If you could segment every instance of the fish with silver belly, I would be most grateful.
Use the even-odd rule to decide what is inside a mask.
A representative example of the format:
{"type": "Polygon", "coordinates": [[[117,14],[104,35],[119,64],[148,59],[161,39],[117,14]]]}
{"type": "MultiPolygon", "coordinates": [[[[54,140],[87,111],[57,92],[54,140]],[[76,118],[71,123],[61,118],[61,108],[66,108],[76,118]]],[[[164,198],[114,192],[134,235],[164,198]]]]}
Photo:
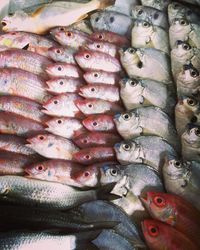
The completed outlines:
{"type": "Polygon", "coordinates": [[[169,3],[172,1],[168,0],[141,0],[142,5],[151,7],[162,11],[166,11],[169,3]]]}

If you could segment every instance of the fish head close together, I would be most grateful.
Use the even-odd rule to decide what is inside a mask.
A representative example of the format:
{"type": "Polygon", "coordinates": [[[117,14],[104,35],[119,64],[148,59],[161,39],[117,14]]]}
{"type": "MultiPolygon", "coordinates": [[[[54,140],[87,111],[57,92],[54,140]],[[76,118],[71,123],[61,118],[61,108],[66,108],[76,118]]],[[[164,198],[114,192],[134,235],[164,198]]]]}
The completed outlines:
{"type": "Polygon", "coordinates": [[[181,137],[182,139],[183,140],[192,146],[194,144],[197,142],[200,142],[200,126],[193,124],[188,124],[186,130],[182,135],[181,137]]]}
{"type": "Polygon", "coordinates": [[[45,180],[46,178],[55,174],[55,169],[53,168],[50,169],[47,163],[46,165],[45,162],[42,162],[40,163],[33,164],[25,168],[26,177],[37,178],[43,179],[45,180]]]}
{"type": "Polygon", "coordinates": [[[188,169],[187,164],[184,162],[182,162],[178,159],[172,156],[167,156],[169,157],[165,157],[165,160],[163,166],[163,171],[169,179],[171,179],[175,180],[182,176],[185,171],[186,170],[188,169]]]}
{"type": "Polygon", "coordinates": [[[173,33],[176,34],[182,34],[182,35],[186,34],[186,35],[190,32],[191,28],[191,24],[184,18],[175,18],[172,22],[170,29],[172,33],[173,35],[173,33]]]}
{"type": "Polygon", "coordinates": [[[1,23],[3,27],[2,30],[6,32],[11,31],[20,31],[20,27],[21,27],[27,22],[28,16],[29,15],[24,12],[25,11],[20,11],[19,10],[14,13],[15,14],[11,14],[7,16],[2,19],[1,23]]]}
{"type": "Polygon", "coordinates": [[[124,47],[119,50],[120,58],[123,66],[123,63],[127,65],[128,64],[136,64],[140,62],[140,59],[137,53],[137,49],[132,47],[126,48],[128,47],[124,47]]]}
{"type": "Polygon", "coordinates": [[[114,183],[119,181],[123,176],[123,171],[119,168],[121,167],[114,164],[105,164],[101,166],[100,170],[101,174],[100,181],[102,185],[105,185],[109,183],[114,183]]]}
{"type": "Polygon", "coordinates": [[[185,62],[192,57],[194,53],[193,50],[193,49],[189,43],[185,41],[180,40],[179,39],[176,43],[174,48],[172,49],[171,54],[174,57],[182,59],[183,57],[185,60],[185,62]]]}

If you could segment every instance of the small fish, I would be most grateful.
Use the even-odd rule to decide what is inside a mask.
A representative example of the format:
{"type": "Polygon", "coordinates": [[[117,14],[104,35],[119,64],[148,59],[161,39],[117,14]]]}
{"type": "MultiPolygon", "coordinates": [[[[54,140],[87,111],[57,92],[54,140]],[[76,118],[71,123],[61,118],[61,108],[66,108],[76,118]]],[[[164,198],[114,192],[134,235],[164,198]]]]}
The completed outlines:
{"type": "Polygon", "coordinates": [[[60,47],[62,46],[57,47],[55,46],[48,49],[48,56],[53,60],[56,62],[61,62],[71,64],[76,64],[74,57],[74,55],[76,52],[77,51],[72,48],[66,47],[60,47]]]}
{"type": "Polygon", "coordinates": [[[92,50],[101,52],[111,55],[109,56],[118,57],[118,50],[119,48],[114,44],[107,42],[95,41],[90,42],[86,43],[84,47],[88,50],[92,50]]]}
{"type": "Polygon", "coordinates": [[[16,11],[14,15],[4,17],[1,23],[3,27],[3,31],[22,31],[31,32],[37,34],[45,34],[48,30],[57,26],[68,26],[87,17],[87,13],[99,9],[103,9],[109,6],[114,4],[115,1],[111,0],[105,0],[101,1],[97,0],[93,0],[87,3],[67,2],[62,1],[58,3],[56,2],[45,4],[37,9],[32,13],[28,14],[22,10],[16,11]]]}
{"type": "Polygon", "coordinates": [[[53,63],[55,64],[50,64],[50,65],[46,67],[46,71],[50,78],[51,77],[53,78],[58,77],[69,77],[80,78],[82,77],[82,73],[80,69],[75,65],[74,64],[62,63],[53,63]]]}
{"type": "Polygon", "coordinates": [[[83,77],[88,84],[107,84],[114,85],[118,83],[120,79],[119,75],[118,74],[104,71],[88,71],[83,74],[83,77]]]}
{"type": "Polygon", "coordinates": [[[81,113],[79,109],[77,107],[75,103],[77,101],[79,101],[83,99],[75,93],[66,93],[64,94],[60,94],[48,100],[43,106],[42,112],[48,115],[52,116],[75,117],[81,115],[81,113]]]}
{"type": "Polygon", "coordinates": [[[48,87],[46,90],[54,94],[70,93],[74,93],[79,91],[79,88],[83,86],[83,81],[77,78],[70,77],[67,77],[63,78],[53,78],[47,81],[46,82],[46,83],[48,87]]]}
{"type": "Polygon", "coordinates": [[[35,151],[39,154],[47,158],[57,159],[72,160],[72,158],[73,154],[79,151],[78,147],[77,147],[68,139],[58,136],[51,134],[38,134],[37,136],[30,138],[27,139],[28,144],[25,145],[27,146],[35,151]]]}
{"type": "Polygon", "coordinates": [[[103,10],[105,11],[100,11],[95,13],[90,16],[90,21],[94,31],[100,31],[102,30],[112,32],[123,36],[130,34],[130,31],[133,24],[133,20],[132,19],[129,15],[125,15],[121,13],[109,10],[103,10]]]}
{"type": "Polygon", "coordinates": [[[114,113],[123,111],[123,109],[120,105],[107,101],[99,99],[83,99],[85,100],[79,99],[78,101],[78,98],[75,102],[76,105],[81,112],[86,116],[96,114],[112,114],[114,113]]]}
{"type": "Polygon", "coordinates": [[[142,5],[151,7],[157,9],[161,11],[166,11],[168,6],[171,1],[172,0],[141,0],[142,5]]]}
{"type": "Polygon", "coordinates": [[[83,134],[82,134],[77,137],[74,138],[73,141],[78,147],[82,148],[102,146],[115,146],[113,145],[121,140],[121,137],[117,135],[109,133],[101,132],[88,132],[83,134]]]}
{"type": "Polygon", "coordinates": [[[131,43],[132,47],[139,48],[152,48],[160,50],[168,54],[169,54],[169,45],[168,32],[164,29],[158,26],[154,25],[149,22],[142,20],[136,20],[134,23],[132,30],[132,41],[131,43]]]}
{"type": "Polygon", "coordinates": [[[45,130],[53,134],[61,136],[68,139],[72,139],[86,132],[86,130],[83,126],[80,120],[74,118],[68,117],[56,117],[47,121],[45,124],[46,125],[45,130]]]}
{"type": "Polygon", "coordinates": [[[111,147],[104,147],[100,146],[98,147],[94,147],[82,149],[79,151],[74,153],[73,156],[73,161],[77,162],[84,165],[92,164],[100,162],[108,161],[112,161],[116,160],[114,149],[111,147]]]}
{"type": "Polygon", "coordinates": [[[81,87],[79,91],[79,95],[85,98],[95,98],[104,100],[112,102],[119,102],[120,100],[119,92],[119,88],[115,86],[104,85],[100,84],[89,84],[89,85],[81,87]]]}
{"type": "Polygon", "coordinates": [[[119,50],[121,62],[123,67],[130,78],[133,77],[139,77],[157,81],[170,83],[172,80],[170,64],[169,56],[165,53],[159,50],[151,48],[143,48],[139,49],[133,48],[129,47],[131,48],[122,48],[119,50]],[[157,69],[155,73],[155,68],[157,69]]]}
{"type": "Polygon", "coordinates": [[[99,114],[97,115],[91,115],[86,118],[82,121],[82,123],[86,129],[87,128],[89,131],[94,132],[92,131],[101,132],[116,132],[116,128],[115,124],[113,120],[113,116],[104,114],[99,114]]]}
{"type": "Polygon", "coordinates": [[[115,58],[107,54],[100,52],[96,51],[84,50],[79,52],[75,55],[75,59],[80,67],[84,70],[101,70],[114,73],[120,72],[122,69],[119,61],[115,58]]]}
{"type": "Polygon", "coordinates": [[[149,219],[142,222],[142,230],[147,244],[150,249],[158,250],[162,249],[171,250],[179,249],[184,250],[190,249],[193,250],[197,250],[198,248],[192,241],[179,231],[168,225],[153,219],[149,219]]]}

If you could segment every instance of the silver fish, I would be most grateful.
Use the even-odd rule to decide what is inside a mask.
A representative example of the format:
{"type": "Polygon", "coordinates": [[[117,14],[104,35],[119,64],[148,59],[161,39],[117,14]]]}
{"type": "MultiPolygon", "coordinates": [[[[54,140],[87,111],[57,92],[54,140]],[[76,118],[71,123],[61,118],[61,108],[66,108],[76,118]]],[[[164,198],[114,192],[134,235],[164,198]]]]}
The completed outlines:
{"type": "Polygon", "coordinates": [[[172,1],[168,0],[141,0],[142,5],[151,7],[162,11],[166,11],[169,3],[172,1]]]}
{"type": "Polygon", "coordinates": [[[123,2],[120,0],[116,0],[114,5],[110,7],[106,8],[106,10],[113,11],[124,14],[129,16],[131,13],[131,9],[133,9],[136,5],[140,4],[140,1],[138,0],[123,0],[123,2]]]}

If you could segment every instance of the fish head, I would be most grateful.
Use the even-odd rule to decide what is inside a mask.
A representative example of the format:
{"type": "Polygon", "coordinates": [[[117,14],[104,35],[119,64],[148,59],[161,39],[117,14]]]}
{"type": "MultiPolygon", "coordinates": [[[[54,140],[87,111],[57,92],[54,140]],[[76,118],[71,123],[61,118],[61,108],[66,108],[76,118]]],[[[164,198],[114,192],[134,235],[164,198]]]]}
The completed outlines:
{"type": "Polygon", "coordinates": [[[75,59],[78,64],[80,67],[84,67],[89,69],[92,68],[93,63],[96,61],[96,57],[95,59],[93,52],[92,54],[92,51],[86,50],[81,50],[75,55],[75,59]]]}
{"type": "Polygon", "coordinates": [[[53,63],[55,64],[48,65],[45,70],[46,70],[47,74],[49,74],[51,77],[52,75],[55,76],[53,75],[57,76],[64,73],[62,72],[65,72],[65,69],[64,64],[60,63],[53,63]]]}
{"type": "Polygon", "coordinates": [[[36,150],[43,149],[49,142],[49,136],[46,134],[38,134],[37,136],[30,138],[27,139],[28,144],[25,145],[29,147],[36,150]]]}
{"type": "Polygon", "coordinates": [[[11,31],[20,31],[20,27],[23,27],[24,23],[26,23],[29,18],[28,14],[23,11],[19,11],[19,10],[14,13],[15,14],[11,14],[7,16],[6,16],[2,19],[1,24],[3,26],[2,30],[6,32],[11,31]]]}
{"type": "Polygon", "coordinates": [[[198,69],[197,69],[190,63],[191,64],[187,64],[183,65],[182,71],[179,74],[177,78],[177,80],[183,82],[185,84],[193,83],[197,82],[198,83],[200,79],[200,74],[198,69]]]}
{"type": "Polygon", "coordinates": [[[57,114],[57,110],[61,109],[63,106],[63,104],[62,99],[57,96],[54,97],[50,99],[45,103],[44,103],[43,107],[42,112],[46,114],[55,115],[57,114]]]}
{"type": "Polygon", "coordinates": [[[153,25],[149,22],[145,20],[136,20],[134,23],[133,29],[133,33],[134,31],[136,36],[138,32],[140,34],[145,34],[145,36],[148,35],[152,35],[152,32],[154,32],[153,25]],[[142,32],[144,33],[141,33],[142,32]]]}
{"type": "Polygon", "coordinates": [[[84,97],[87,98],[95,98],[98,94],[99,93],[101,88],[98,87],[100,86],[94,85],[88,85],[81,87],[79,90],[79,95],[84,97]]]}
{"type": "Polygon", "coordinates": [[[168,7],[168,12],[171,20],[173,20],[173,19],[178,17],[179,18],[184,16],[184,8],[183,10],[184,6],[183,5],[177,2],[173,2],[169,4],[168,7]]]}
{"type": "Polygon", "coordinates": [[[134,9],[133,7],[131,14],[132,12],[132,17],[137,20],[145,20],[147,15],[146,11],[145,10],[144,6],[140,5],[136,5],[135,7],[134,5],[134,9]]]}
{"type": "Polygon", "coordinates": [[[200,110],[200,105],[198,101],[193,97],[183,97],[182,102],[180,100],[179,105],[181,105],[182,104],[185,108],[193,112],[194,113],[198,114],[200,110]]]}
{"type": "Polygon", "coordinates": [[[102,185],[106,185],[106,184],[118,182],[123,176],[123,172],[120,168],[120,166],[118,166],[115,164],[105,164],[100,167],[101,178],[100,176],[100,181],[102,185]]]}
{"type": "Polygon", "coordinates": [[[67,55],[68,55],[68,59],[67,57],[68,61],[70,59],[70,55],[66,53],[65,49],[62,47],[52,47],[48,49],[48,56],[52,59],[56,61],[64,60],[67,55]]]}
{"type": "Polygon", "coordinates": [[[98,114],[106,112],[108,110],[110,110],[110,103],[100,99],[87,99],[83,100],[79,99],[75,101],[75,103],[79,110],[85,114],[98,114]]]}
{"type": "Polygon", "coordinates": [[[55,175],[55,168],[51,168],[48,164],[49,163],[44,162],[40,162],[40,163],[33,164],[25,168],[26,177],[32,178],[36,178],[45,180],[45,179],[55,175]]]}
{"type": "Polygon", "coordinates": [[[52,28],[49,33],[50,33],[50,35],[54,38],[57,33],[60,32],[66,32],[64,31],[68,28],[64,26],[60,26],[58,27],[52,28]]]}
{"type": "Polygon", "coordinates": [[[183,35],[185,34],[186,35],[190,32],[191,28],[191,24],[184,18],[175,18],[172,22],[171,26],[170,27],[171,32],[176,33],[181,33],[183,35]]]}
{"type": "Polygon", "coordinates": [[[121,91],[123,92],[123,95],[128,95],[137,96],[142,95],[142,93],[144,89],[144,87],[141,79],[135,78],[125,78],[121,80],[120,80],[119,84],[120,84],[121,91]]]}
{"type": "Polygon", "coordinates": [[[53,78],[47,81],[46,82],[46,83],[48,87],[49,88],[45,88],[49,91],[52,92],[58,91],[58,90],[62,91],[62,89],[65,89],[68,82],[66,78],[53,78]]]}
{"type": "Polygon", "coordinates": [[[101,71],[90,71],[86,72],[83,76],[83,77],[86,81],[87,82],[91,83],[95,82],[95,83],[97,82],[102,83],[100,82],[104,82],[104,78],[107,76],[101,71]]]}
{"type": "Polygon", "coordinates": [[[91,15],[90,17],[90,21],[92,26],[94,30],[99,30],[103,29],[102,30],[106,28],[105,18],[104,11],[97,11],[97,12],[91,15]]]}
{"type": "Polygon", "coordinates": [[[177,179],[183,175],[185,167],[183,162],[181,161],[177,158],[172,155],[167,155],[164,160],[163,168],[163,172],[169,177],[167,178],[173,179],[177,179]]]}
{"type": "Polygon", "coordinates": [[[1,35],[0,38],[0,44],[1,46],[5,46],[11,48],[23,48],[28,45],[30,41],[27,36],[23,36],[23,32],[17,32],[13,31],[1,35]]]}
{"type": "Polygon", "coordinates": [[[131,47],[128,48],[126,47],[119,49],[120,58],[123,65],[123,63],[126,64],[138,64],[140,61],[140,59],[137,53],[137,51],[138,49],[131,47]]]}
{"type": "Polygon", "coordinates": [[[167,9],[167,7],[170,2],[170,0],[143,0],[141,1],[143,5],[151,7],[162,11],[167,9]]]}
{"type": "Polygon", "coordinates": [[[65,132],[67,128],[65,118],[61,117],[57,118],[59,117],[54,117],[56,118],[53,118],[45,122],[46,127],[45,130],[49,132],[61,132],[61,131],[65,132]]]}
{"type": "Polygon", "coordinates": [[[100,114],[98,115],[92,115],[88,117],[82,121],[83,125],[90,131],[102,131],[115,130],[115,126],[113,121],[113,117],[109,115],[100,114]]]}
{"type": "Polygon", "coordinates": [[[90,164],[91,161],[93,161],[94,155],[93,156],[93,151],[89,149],[91,148],[85,148],[87,149],[83,149],[77,152],[73,155],[73,160],[76,162],[78,162],[82,164],[90,164]]]}
{"type": "Polygon", "coordinates": [[[174,57],[182,59],[182,60],[185,59],[184,61],[186,61],[190,59],[193,55],[194,54],[193,49],[188,42],[184,41],[178,40],[176,43],[174,48],[172,49],[171,54],[174,57]]]}
{"type": "Polygon", "coordinates": [[[192,146],[194,143],[199,142],[200,142],[200,126],[193,124],[188,124],[185,132],[182,134],[181,139],[188,143],[192,146]]]}
{"type": "Polygon", "coordinates": [[[88,132],[81,134],[79,136],[74,138],[73,140],[75,144],[82,148],[87,147],[89,146],[87,145],[91,143],[91,133],[86,133],[88,132]]]}

